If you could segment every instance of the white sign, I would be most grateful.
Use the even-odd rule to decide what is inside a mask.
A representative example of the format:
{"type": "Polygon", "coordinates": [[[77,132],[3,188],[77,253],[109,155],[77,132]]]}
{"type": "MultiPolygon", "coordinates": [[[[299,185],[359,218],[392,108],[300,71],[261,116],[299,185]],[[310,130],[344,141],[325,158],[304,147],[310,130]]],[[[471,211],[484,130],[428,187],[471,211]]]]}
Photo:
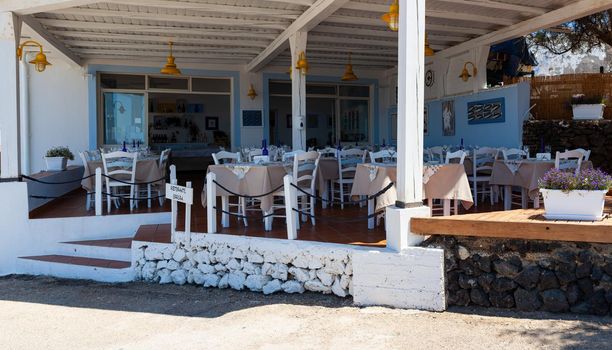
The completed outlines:
{"type": "Polygon", "coordinates": [[[191,205],[193,204],[193,188],[189,188],[187,187],[169,184],[166,184],[166,198],[171,200],[175,200],[179,202],[191,205]]]}

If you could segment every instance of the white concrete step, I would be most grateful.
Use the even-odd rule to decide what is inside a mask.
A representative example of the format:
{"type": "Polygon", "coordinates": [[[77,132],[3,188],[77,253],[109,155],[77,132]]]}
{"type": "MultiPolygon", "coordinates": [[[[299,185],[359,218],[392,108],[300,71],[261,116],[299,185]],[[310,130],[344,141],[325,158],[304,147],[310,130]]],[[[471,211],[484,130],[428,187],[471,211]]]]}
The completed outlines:
{"type": "Polygon", "coordinates": [[[54,251],[54,253],[61,255],[87,257],[91,258],[106,259],[124,261],[131,261],[131,243],[132,237],[128,238],[110,239],[80,241],[64,242],[59,243],[54,251]]]}
{"type": "Polygon", "coordinates": [[[75,279],[88,279],[101,282],[126,282],[134,280],[134,271],[129,261],[124,261],[62,255],[42,255],[38,256],[33,256],[21,257],[18,261],[18,268],[21,273],[36,275],[46,275],[55,277],[75,279]]]}

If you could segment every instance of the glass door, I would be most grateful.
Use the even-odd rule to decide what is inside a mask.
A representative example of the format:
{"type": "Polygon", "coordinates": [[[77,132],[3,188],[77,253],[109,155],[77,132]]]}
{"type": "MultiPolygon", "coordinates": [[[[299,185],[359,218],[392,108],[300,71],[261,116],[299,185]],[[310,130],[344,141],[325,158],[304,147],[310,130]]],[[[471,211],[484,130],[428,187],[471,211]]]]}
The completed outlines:
{"type": "Polygon", "coordinates": [[[369,121],[369,100],[362,100],[342,99],[339,104],[340,106],[340,138],[341,142],[350,143],[367,142],[369,133],[368,127],[369,121]]]}
{"type": "Polygon", "coordinates": [[[307,104],[306,131],[307,147],[323,148],[328,145],[332,146],[336,144],[336,102],[335,98],[307,97],[307,104]]]}
{"type": "Polygon", "coordinates": [[[139,142],[144,144],[145,136],[145,97],[143,93],[103,92],[103,123],[104,137],[103,141],[105,145],[115,145],[122,144],[124,141],[129,144],[133,142],[139,142]]]}

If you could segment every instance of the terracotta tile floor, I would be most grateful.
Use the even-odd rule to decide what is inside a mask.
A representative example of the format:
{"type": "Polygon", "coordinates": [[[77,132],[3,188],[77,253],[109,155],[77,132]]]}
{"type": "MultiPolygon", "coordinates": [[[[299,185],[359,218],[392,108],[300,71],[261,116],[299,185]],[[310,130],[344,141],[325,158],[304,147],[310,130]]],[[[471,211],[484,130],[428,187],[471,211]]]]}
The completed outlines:
{"type": "MultiPolygon", "coordinates": [[[[366,221],[367,209],[354,206],[349,206],[342,210],[336,207],[327,209],[318,208],[316,212],[317,221],[315,227],[309,222],[303,223],[298,233],[298,239],[305,240],[349,244],[385,246],[384,220],[379,226],[372,230],[368,230],[366,221]]],[[[79,189],[30,213],[31,219],[44,218],[91,216],[95,215],[94,210],[85,211],[85,191],[79,189]]],[[[272,231],[266,232],[263,227],[260,211],[250,211],[247,228],[234,217],[230,218],[230,228],[221,228],[219,214],[217,220],[219,233],[251,236],[286,239],[286,229],[283,218],[274,218],[272,231]]],[[[206,232],[206,210],[202,207],[200,194],[202,189],[204,175],[200,172],[183,172],[178,174],[179,184],[192,180],[194,187],[194,202],[191,223],[193,232],[206,232]]],[[[136,239],[157,242],[170,242],[170,224],[141,226],[136,235],[136,239]]],[[[170,211],[170,204],[167,200],[162,207],[157,201],[153,201],[152,208],[146,208],[146,201],[140,201],[140,208],[135,209],[132,213],[149,213],[170,211]]],[[[489,203],[480,203],[477,209],[473,207],[467,211],[460,206],[460,213],[470,213],[502,210],[501,203],[492,207],[489,203]]],[[[184,205],[179,203],[178,230],[184,230],[184,205]]],[[[118,209],[113,207],[110,215],[130,213],[126,202],[118,209]]],[[[104,215],[108,215],[105,208],[104,215]]]]}
{"type": "Polygon", "coordinates": [[[87,240],[79,241],[63,242],[69,244],[82,245],[102,247],[117,248],[124,248],[128,249],[131,248],[132,238],[128,238],[109,239],[97,240],[87,240]]]}
{"type": "Polygon", "coordinates": [[[130,267],[130,262],[103,259],[80,257],[69,256],[61,255],[43,255],[39,256],[32,256],[20,257],[23,259],[42,261],[76,265],[118,269],[126,268],[130,267]]]}

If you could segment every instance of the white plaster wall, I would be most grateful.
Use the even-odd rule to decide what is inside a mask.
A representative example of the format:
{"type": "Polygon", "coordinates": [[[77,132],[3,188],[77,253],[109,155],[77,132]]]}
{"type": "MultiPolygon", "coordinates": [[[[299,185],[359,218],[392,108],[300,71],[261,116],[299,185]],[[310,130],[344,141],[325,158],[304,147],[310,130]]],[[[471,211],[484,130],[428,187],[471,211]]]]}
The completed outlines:
{"type": "Polygon", "coordinates": [[[75,160],[68,164],[81,164],[77,152],[88,149],[89,139],[89,134],[87,81],[81,69],[67,63],[58,58],[54,58],[51,66],[41,73],[36,72],[29,64],[29,116],[30,120],[29,137],[23,142],[29,142],[30,172],[34,173],[46,169],[43,157],[49,147],[58,146],[68,146],[75,155],[75,160]]]}

